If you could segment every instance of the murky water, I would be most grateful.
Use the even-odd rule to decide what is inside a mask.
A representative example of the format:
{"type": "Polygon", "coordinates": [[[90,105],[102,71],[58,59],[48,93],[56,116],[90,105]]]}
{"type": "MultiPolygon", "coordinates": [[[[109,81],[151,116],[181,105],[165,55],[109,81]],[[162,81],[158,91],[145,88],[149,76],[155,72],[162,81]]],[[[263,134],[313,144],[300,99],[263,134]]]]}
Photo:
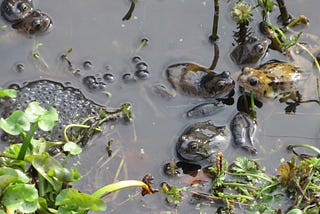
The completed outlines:
{"type": "MultiPolygon", "coordinates": [[[[138,1],[132,17],[129,21],[121,21],[131,4],[127,0],[109,1],[42,0],[36,2],[37,7],[51,15],[54,23],[52,31],[44,35],[30,37],[17,33],[9,26],[7,30],[0,32],[1,86],[5,86],[12,82],[20,82],[45,78],[66,82],[82,89],[86,96],[101,104],[116,107],[125,102],[133,103],[134,121],[131,125],[116,124],[108,125],[103,133],[95,136],[79,157],[73,158],[84,178],[76,185],[82,192],[92,192],[96,189],[115,180],[128,179],[140,179],[149,171],[155,176],[155,187],[164,181],[182,186],[181,181],[169,179],[161,172],[163,163],[175,157],[175,142],[185,127],[197,121],[211,119],[218,125],[228,124],[236,111],[235,105],[229,107],[210,118],[188,120],[184,115],[185,111],[199,102],[199,99],[179,96],[171,100],[163,99],[152,92],[151,87],[154,83],[167,83],[163,73],[166,66],[178,62],[193,62],[205,66],[210,66],[214,47],[208,43],[208,36],[211,32],[213,1],[169,0],[138,1]],[[124,83],[121,78],[124,73],[136,71],[131,60],[140,41],[144,37],[149,38],[149,44],[138,53],[148,65],[151,76],[149,80],[124,83]],[[102,75],[110,71],[116,78],[115,82],[107,85],[106,90],[112,94],[111,99],[99,91],[89,91],[81,82],[81,78],[86,75],[102,75]],[[79,75],[75,75],[69,70],[67,64],[59,57],[70,48],[74,48],[69,57],[74,67],[81,70],[79,75]],[[47,68],[41,61],[32,59],[32,49],[37,42],[43,44],[37,49],[48,66],[47,68]],[[113,159],[108,158],[106,150],[107,142],[112,139],[113,159]],[[94,66],[86,71],[81,64],[88,59],[94,66]],[[25,68],[23,72],[17,72],[14,66],[21,62],[25,68]]],[[[275,101],[271,101],[258,110],[258,156],[252,156],[231,147],[223,154],[226,159],[232,160],[239,155],[246,155],[251,158],[257,158],[272,174],[277,166],[281,157],[287,158],[291,156],[286,150],[286,145],[303,142],[320,147],[320,110],[318,104],[306,104],[299,106],[296,115],[285,115],[284,106],[275,101]]],[[[180,213],[199,213],[195,206],[186,203],[177,208],[168,207],[160,193],[152,196],[141,197],[138,190],[123,190],[106,199],[109,213],[123,213],[129,210],[133,213],[162,213],[169,211],[180,213]]],[[[236,27],[230,16],[231,4],[221,1],[221,11],[219,31],[219,39],[220,56],[216,71],[230,71],[235,80],[241,70],[228,58],[233,44],[232,34],[236,27]]],[[[292,0],[287,2],[289,10],[294,11],[294,15],[306,14],[312,23],[302,30],[318,35],[320,31],[318,24],[320,20],[317,11],[320,5],[318,0],[292,0]]],[[[203,209],[212,212],[212,208],[203,206],[203,209]]],[[[257,23],[252,22],[253,29],[257,29],[257,23]]],[[[273,58],[272,52],[264,60],[273,58]]],[[[1,19],[0,26],[8,23],[1,19]]]]}

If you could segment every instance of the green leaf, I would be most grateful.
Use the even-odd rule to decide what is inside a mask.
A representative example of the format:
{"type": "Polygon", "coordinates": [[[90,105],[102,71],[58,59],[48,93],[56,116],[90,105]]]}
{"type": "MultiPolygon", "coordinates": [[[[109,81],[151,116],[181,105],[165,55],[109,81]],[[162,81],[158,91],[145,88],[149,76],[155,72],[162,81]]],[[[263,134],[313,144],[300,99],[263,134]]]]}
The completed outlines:
{"type": "Polygon", "coordinates": [[[63,146],[63,150],[70,153],[72,155],[77,155],[81,153],[82,152],[82,148],[77,144],[73,142],[69,142],[67,143],[63,146]]]}
{"type": "Polygon", "coordinates": [[[1,128],[7,133],[13,135],[18,135],[24,131],[29,131],[30,129],[30,122],[28,118],[24,112],[19,110],[15,110],[8,118],[5,119],[1,118],[0,123],[0,128],[1,128]]]}
{"type": "Polygon", "coordinates": [[[38,193],[36,189],[33,185],[27,184],[15,184],[7,187],[3,195],[1,202],[5,207],[11,211],[18,211],[23,213],[27,213],[34,212],[37,210],[38,202],[38,193]]]}
{"type": "Polygon", "coordinates": [[[0,193],[2,193],[8,185],[12,184],[21,183],[26,183],[30,180],[22,171],[14,169],[7,167],[1,167],[0,170],[0,193]]]}
{"type": "Polygon", "coordinates": [[[11,175],[15,177],[16,178],[16,182],[26,183],[30,181],[29,180],[28,176],[23,173],[22,171],[14,169],[7,167],[1,167],[0,170],[0,176],[7,175],[11,175]]]}
{"type": "Polygon", "coordinates": [[[0,88],[0,98],[6,97],[15,98],[16,96],[16,90],[12,89],[6,89],[0,88]]]}
{"type": "Polygon", "coordinates": [[[33,147],[32,153],[35,154],[41,154],[45,152],[48,152],[50,148],[54,147],[58,147],[64,144],[63,142],[49,142],[44,139],[45,138],[41,138],[39,139],[31,139],[32,149],[33,147]]]}
{"type": "Polygon", "coordinates": [[[105,211],[106,209],[106,205],[105,205],[103,200],[100,199],[84,193],[80,193],[78,190],[70,188],[71,189],[66,189],[62,190],[56,198],[56,200],[55,205],[59,206],[58,212],[61,213],[67,213],[83,211],[87,211],[91,210],[98,211],[105,211]]]}
{"type": "Polygon", "coordinates": [[[78,172],[76,168],[72,168],[71,171],[66,168],[59,168],[55,169],[49,170],[48,174],[50,177],[54,177],[61,181],[66,182],[74,182],[80,179],[81,177],[80,173],[78,172]]]}
{"type": "Polygon", "coordinates": [[[43,115],[44,114],[46,110],[40,106],[39,102],[35,101],[36,102],[30,102],[25,111],[25,113],[28,118],[30,122],[34,122],[38,121],[39,117],[43,115]]]}
{"type": "Polygon", "coordinates": [[[292,209],[288,212],[286,213],[288,214],[303,214],[303,211],[299,209],[292,209]]]}
{"type": "Polygon", "coordinates": [[[55,191],[60,191],[62,185],[62,181],[56,178],[49,175],[48,172],[53,170],[60,169],[62,168],[61,164],[47,153],[44,153],[40,155],[35,155],[33,156],[32,165],[45,179],[45,180],[49,182],[55,191]]]}
{"type": "Polygon", "coordinates": [[[9,146],[5,148],[4,154],[8,157],[15,159],[17,158],[22,144],[13,144],[9,145],[9,146]]]}
{"type": "Polygon", "coordinates": [[[38,124],[40,129],[44,130],[42,131],[47,131],[51,130],[54,126],[56,121],[58,121],[58,115],[56,110],[52,107],[51,107],[43,113],[40,120],[39,120],[38,124]]]}

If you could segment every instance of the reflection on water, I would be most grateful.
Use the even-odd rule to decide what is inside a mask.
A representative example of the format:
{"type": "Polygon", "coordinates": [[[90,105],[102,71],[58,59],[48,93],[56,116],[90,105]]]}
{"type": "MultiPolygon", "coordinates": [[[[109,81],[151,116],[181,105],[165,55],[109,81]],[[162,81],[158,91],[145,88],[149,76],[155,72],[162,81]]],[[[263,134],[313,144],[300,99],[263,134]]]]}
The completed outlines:
{"type": "MultiPolygon", "coordinates": [[[[134,120],[132,125],[111,124],[106,126],[104,133],[93,138],[81,156],[73,158],[75,164],[80,168],[80,173],[85,177],[76,185],[84,192],[92,192],[97,188],[119,179],[141,179],[148,171],[154,175],[156,185],[164,181],[174,185],[183,185],[181,180],[167,178],[162,171],[164,163],[176,157],[175,150],[175,143],[185,128],[196,122],[211,120],[220,125],[228,125],[237,111],[236,102],[232,105],[227,105],[223,110],[204,118],[187,118],[185,115],[187,111],[205,101],[205,99],[183,96],[179,92],[173,99],[164,99],[153,91],[153,86],[160,83],[170,87],[164,74],[166,66],[181,62],[195,62],[205,66],[212,60],[212,46],[208,41],[212,23],[212,2],[207,0],[199,1],[138,1],[131,18],[127,21],[121,21],[130,6],[130,1],[106,1],[102,2],[97,0],[76,2],[72,0],[42,0],[41,9],[51,15],[55,25],[50,33],[38,36],[28,36],[19,33],[9,27],[0,33],[1,61],[1,86],[7,86],[12,82],[21,82],[40,79],[48,77],[57,81],[69,82],[75,87],[80,88],[87,97],[102,105],[117,106],[127,101],[133,104],[134,120]],[[141,38],[146,36],[150,42],[137,53],[147,64],[150,78],[145,80],[139,79],[127,82],[122,79],[124,74],[135,74],[136,66],[132,61],[141,38]],[[60,57],[69,48],[74,49],[68,58],[79,72],[73,73],[60,57]],[[32,48],[35,43],[43,43],[37,50],[48,65],[48,68],[32,57],[32,48]],[[105,85],[97,90],[92,90],[82,83],[85,76],[94,77],[84,80],[90,83],[102,81],[105,85]],[[108,157],[106,146],[109,139],[114,139],[111,145],[112,157],[108,157]],[[16,72],[16,66],[20,62],[24,68],[21,72],[16,72]],[[90,69],[85,69],[82,64],[90,59],[90,69]],[[108,82],[104,77],[107,73],[112,76],[113,81],[108,82]]],[[[225,159],[232,160],[237,156],[242,155],[260,159],[260,164],[272,173],[277,166],[281,157],[290,157],[286,150],[287,144],[306,143],[320,147],[319,126],[319,106],[315,103],[304,104],[299,106],[295,115],[287,115],[284,111],[284,104],[272,100],[264,103],[263,108],[256,108],[257,120],[256,142],[257,156],[229,146],[224,153],[225,159]]],[[[136,210],[136,213],[159,213],[170,210],[175,213],[175,208],[166,206],[160,194],[141,198],[135,194],[141,190],[130,189],[110,196],[114,201],[108,203],[109,212],[122,213],[129,209],[136,210]]],[[[229,56],[233,48],[233,32],[236,27],[227,13],[221,14],[220,20],[222,24],[219,30],[220,57],[215,72],[230,71],[234,80],[240,73],[240,69],[232,61],[229,56]]],[[[296,14],[308,12],[311,23],[318,23],[319,19],[311,5],[316,5],[317,1],[313,0],[294,9],[296,14]]],[[[178,209],[179,212],[194,212],[195,205],[185,204],[178,209]]],[[[320,32],[312,24],[305,30],[315,34],[320,32]]],[[[230,4],[221,3],[221,11],[229,11],[230,4]]],[[[241,95],[236,82],[234,99],[238,99],[241,95]]],[[[264,60],[274,59],[271,51],[264,60]]],[[[298,1],[287,1],[288,6],[295,5],[298,1]]],[[[0,19],[0,26],[7,25],[6,21],[0,19]]],[[[257,23],[253,22],[252,26],[256,31],[257,23]]]]}

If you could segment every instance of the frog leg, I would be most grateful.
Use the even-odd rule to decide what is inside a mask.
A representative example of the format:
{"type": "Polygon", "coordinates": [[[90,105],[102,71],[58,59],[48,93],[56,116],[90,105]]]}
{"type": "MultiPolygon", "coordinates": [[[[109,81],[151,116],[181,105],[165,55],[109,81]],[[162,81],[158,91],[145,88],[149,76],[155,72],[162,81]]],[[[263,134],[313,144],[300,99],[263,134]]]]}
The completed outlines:
{"type": "Polygon", "coordinates": [[[295,102],[300,103],[301,101],[302,96],[299,91],[295,90],[297,91],[294,91],[289,93],[283,94],[281,95],[284,96],[279,99],[280,103],[284,103],[283,102],[287,103],[289,99],[290,100],[291,100],[295,102]]]}

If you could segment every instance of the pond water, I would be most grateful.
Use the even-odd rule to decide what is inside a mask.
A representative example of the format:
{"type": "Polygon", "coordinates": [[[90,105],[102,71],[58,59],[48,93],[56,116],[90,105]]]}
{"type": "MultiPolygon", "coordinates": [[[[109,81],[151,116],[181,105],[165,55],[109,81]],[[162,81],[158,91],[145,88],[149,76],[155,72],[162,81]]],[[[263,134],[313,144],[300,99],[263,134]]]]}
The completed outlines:
{"type": "MultiPolygon", "coordinates": [[[[86,96],[98,103],[112,107],[116,107],[127,101],[133,105],[134,119],[132,124],[108,124],[102,134],[94,136],[81,155],[72,159],[83,176],[82,180],[74,185],[84,192],[92,192],[96,189],[115,180],[130,179],[140,179],[149,171],[155,178],[155,188],[163,181],[179,186],[184,186],[183,181],[166,177],[162,171],[163,164],[176,157],[175,150],[175,142],[185,127],[195,122],[211,119],[218,125],[226,125],[236,113],[236,104],[229,106],[212,117],[196,119],[187,119],[184,115],[187,109],[199,103],[200,99],[177,95],[174,99],[164,99],[152,92],[152,84],[163,83],[168,85],[164,73],[166,66],[179,62],[193,62],[205,66],[210,66],[213,54],[213,47],[207,40],[211,32],[213,11],[213,1],[165,0],[138,1],[130,21],[121,21],[130,6],[130,2],[126,0],[113,1],[55,0],[36,1],[37,8],[47,12],[52,17],[54,25],[50,32],[40,36],[28,36],[18,33],[9,26],[6,30],[0,32],[1,86],[6,86],[12,82],[21,82],[40,79],[50,79],[63,82],[69,82],[74,86],[80,88],[86,96]],[[102,75],[106,73],[113,73],[115,82],[107,84],[105,90],[113,95],[110,97],[98,90],[89,90],[80,82],[84,75],[102,75]],[[124,73],[134,73],[135,67],[131,60],[137,54],[147,63],[151,75],[150,79],[126,83],[121,79],[124,73]],[[80,74],[74,75],[60,56],[70,48],[74,49],[69,56],[74,68],[80,69],[80,74]],[[47,67],[40,60],[32,59],[32,49],[36,43],[43,43],[38,48],[40,56],[46,61],[47,67]],[[113,156],[109,159],[106,149],[107,142],[112,139],[113,156]],[[145,37],[149,40],[148,44],[135,54],[141,39],[145,37]],[[82,64],[87,60],[92,61],[92,68],[86,70],[82,64]],[[22,72],[16,72],[16,63],[21,63],[25,66],[22,72]]],[[[284,112],[285,105],[272,100],[265,103],[261,109],[257,109],[258,131],[256,144],[259,155],[251,155],[230,146],[224,153],[224,157],[230,161],[241,155],[256,159],[271,173],[275,174],[281,158],[289,159],[291,155],[285,148],[290,144],[306,143],[320,148],[320,109],[318,103],[301,104],[294,115],[289,115],[284,112]]],[[[137,189],[129,189],[106,197],[109,213],[153,213],[164,213],[168,211],[175,213],[199,213],[194,204],[184,203],[177,208],[167,206],[161,194],[142,197],[137,189]]],[[[234,44],[232,34],[237,28],[230,16],[231,3],[220,2],[219,38],[220,57],[216,68],[217,72],[230,71],[234,80],[240,74],[240,68],[232,62],[229,56],[234,44]]],[[[294,16],[305,14],[310,20],[310,24],[301,30],[320,36],[318,9],[320,5],[319,0],[292,0],[286,2],[290,12],[294,12],[294,16]]],[[[213,207],[203,205],[202,212],[212,212],[213,207]]],[[[279,56],[270,52],[263,61],[279,56]]],[[[253,21],[251,25],[254,31],[258,30],[257,22],[253,21]]],[[[316,96],[315,88],[311,88],[313,99],[316,96]]],[[[7,24],[2,18],[0,26],[7,24]]],[[[240,96],[237,90],[235,97],[240,96]]]]}

